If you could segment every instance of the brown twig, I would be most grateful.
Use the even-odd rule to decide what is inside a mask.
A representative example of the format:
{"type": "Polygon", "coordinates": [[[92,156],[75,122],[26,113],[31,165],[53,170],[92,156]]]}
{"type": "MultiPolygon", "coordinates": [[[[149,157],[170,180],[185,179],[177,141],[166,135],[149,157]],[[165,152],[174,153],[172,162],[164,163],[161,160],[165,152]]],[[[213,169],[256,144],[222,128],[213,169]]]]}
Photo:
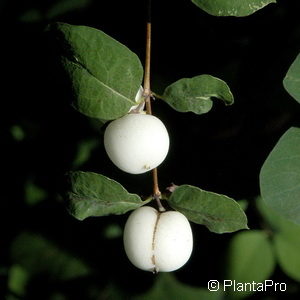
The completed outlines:
{"type": "MultiPolygon", "coordinates": [[[[148,18],[146,28],[146,52],[145,63],[144,86],[144,94],[146,106],[146,113],[152,115],[151,99],[152,95],[150,83],[150,75],[151,53],[151,23],[150,12],[151,8],[150,4],[151,0],[149,0],[149,5],[148,18]]],[[[158,205],[159,211],[165,211],[165,210],[160,201],[161,195],[161,193],[159,189],[157,168],[152,169],[153,185],[153,197],[156,201],[158,205]]]]}

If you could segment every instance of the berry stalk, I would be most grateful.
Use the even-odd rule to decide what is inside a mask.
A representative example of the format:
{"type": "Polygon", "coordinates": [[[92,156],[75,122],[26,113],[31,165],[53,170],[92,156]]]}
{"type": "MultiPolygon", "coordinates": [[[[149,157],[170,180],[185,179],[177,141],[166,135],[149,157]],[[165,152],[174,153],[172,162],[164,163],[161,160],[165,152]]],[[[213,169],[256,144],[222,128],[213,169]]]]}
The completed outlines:
{"type": "MultiPolygon", "coordinates": [[[[144,94],[146,106],[146,113],[152,115],[151,99],[152,95],[150,81],[150,77],[151,55],[151,0],[149,0],[148,3],[148,18],[146,26],[146,42],[145,65],[145,70],[143,87],[144,89],[144,94]]],[[[165,210],[160,201],[161,195],[160,188],[159,190],[158,175],[157,168],[152,169],[153,187],[153,197],[156,201],[159,209],[159,211],[165,211],[165,210]]]]}

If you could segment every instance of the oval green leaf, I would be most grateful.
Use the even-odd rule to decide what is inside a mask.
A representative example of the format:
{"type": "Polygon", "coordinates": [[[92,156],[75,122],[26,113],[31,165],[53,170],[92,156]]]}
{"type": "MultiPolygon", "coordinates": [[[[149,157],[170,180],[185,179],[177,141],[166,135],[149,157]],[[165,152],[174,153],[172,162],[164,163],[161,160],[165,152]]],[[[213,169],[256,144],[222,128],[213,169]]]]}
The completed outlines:
{"type": "Polygon", "coordinates": [[[266,6],[271,3],[276,3],[276,0],[191,0],[194,4],[209,14],[216,16],[230,16],[241,17],[250,15],[266,6]]]}
{"type": "Polygon", "coordinates": [[[166,102],[174,109],[180,112],[193,112],[197,114],[202,114],[206,113],[211,110],[213,103],[211,98],[218,98],[224,101],[225,105],[231,105],[234,101],[233,96],[227,84],[222,80],[217,78],[210,75],[201,75],[191,78],[184,78],[177,81],[167,87],[164,92],[161,98],[166,102]]]}
{"type": "Polygon", "coordinates": [[[282,136],[264,163],[260,173],[260,188],[262,197],[266,204],[273,209],[280,215],[300,225],[300,208],[299,204],[300,194],[300,128],[296,128],[292,127],[282,136]]]}
{"type": "Polygon", "coordinates": [[[300,242],[299,238],[300,234],[300,226],[282,217],[275,212],[266,205],[263,200],[259,197],[256,202],[259,211],[267,222],[271,230],[272,231],[276,257],[281,268],[287,275],[295,280],[300,281],[300,242]]]}
{"type": "Polygon", "coordinates": [[[71,189],[68,193],[69,206],[69,210],[72,215],[79,220],[83,220],[88,217],[93,216],[105,216],[111,214],[117,214],[115,215],[123,214],[129,211],[137,208],[145,204],[138,195],[129,193],[126,190],[122,185],[117,182],[102,175],[90,172],[75,171],[77,172],[70,172],[69,175],[71,189]]]}
{"type": "Polygon", "coordinates": [[[7,283],[9,290],[20,297],[21,296],[25,297],[24,296],[26,292],[26,287],[28,283],[29,279],[29,275],[27,271],[21,266],[17,264],[10,266],[10,268],[8,274],[7,283]]]}
{"type": "Polygon", "coordinates": [[[55,23],[48,28],[59,42],[62,62],[70,78],[74,97],[73,106],[80,112],[90,117],[106,120],[111,120],[125,115],[133,105],[136,105],[135,98],[142,81],[143,69],[139,58],[125,46],[101,31],[87,26],[77,26],[64,23],[55,23]]]}
{"type": "MultiPolygon", "coordinates": [[[[231,239],[228,250],[226,271],[227,270],[226,278],[232,281],[234,280],[239,283],[248,283],[255,282],[256,284],[260,283],[269,278],[269,277],[273,272],[275,265],[275,260],[272,245],[267,235],[264,231],[254,230],[243,232],[238,233],[231,239]]],[[[234,290],[232,286],[227,286],[225,291],[231,294],[235,294],[234,290]]],[[[236,291],[237,296],[245,296],[247,292],[241,293],[244,291],[236,291]]],[[[230,284],[229,280],[227,284],[230,284]]]]}
{"type": "Polygon", "coordinates": [[[283,84],[286,90],[296,101],[300,103],[300,55],[299,53],[295,60],[290,67],[283,81],[283,84]]]}
{"type": "Polygon", "coordinates": [[[200,188],[189,185],[182,185],[177,187],[168,200],[170,206],[174,209],[184,214],[190,221],[204,225],[211,231],[217,233],[233,232],[242,229],[248,229],[247,222],[247,217],[242,209],[236,201],[226,196],[202,190],[200,188]]]}
{"type": "Polygon", "coordinates": [[[300,281],[300,259],[299,255],[300,251],[300,247],[299,234],[296,239],[289,239],[285,234],[279,233],[274,236],[274,243],[278,262],[281,268],[287,275],[295,280],[300,281]]]}

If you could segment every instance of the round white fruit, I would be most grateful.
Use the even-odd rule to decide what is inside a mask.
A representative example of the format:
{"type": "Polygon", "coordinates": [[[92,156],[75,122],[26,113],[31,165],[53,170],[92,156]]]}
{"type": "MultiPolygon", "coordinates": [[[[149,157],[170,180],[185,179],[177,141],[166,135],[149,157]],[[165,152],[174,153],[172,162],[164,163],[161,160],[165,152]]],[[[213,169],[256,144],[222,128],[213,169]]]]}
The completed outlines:
{"type": "Polygon", "coordinates": [[[140,174],[148,171],[160,165],[167,155],[169,147],[169,137],[165,126],[157,117],[150,115],[139,113],[134,114],[128,114],[118,119],[111,122],[105,130],[104,139],[104,145],[107,153],[112,162],[123,171],[133,174],[140,174]]]}
{"type": "Polygon", "coordinates": [[[176,270],[183,266],[188,260],[192,252],[193,244],[193,238],[191,228],[189,222],[185,216],[179,212],[174,211],[160,212],[150,206],[146,206],[137,209],[130,215],[126,223],[124,231],[124,245],[126,254],[133,265],[140,269],[153,272],[168,272],[176,270]]]}

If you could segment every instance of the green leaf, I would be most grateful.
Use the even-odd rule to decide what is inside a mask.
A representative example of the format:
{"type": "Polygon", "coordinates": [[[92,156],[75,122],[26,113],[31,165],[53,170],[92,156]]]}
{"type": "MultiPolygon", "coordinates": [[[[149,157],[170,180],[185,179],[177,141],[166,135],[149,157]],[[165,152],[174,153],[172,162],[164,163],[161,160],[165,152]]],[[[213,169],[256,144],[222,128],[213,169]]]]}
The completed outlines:
{"type": "Polygon", "coordinates": [[[246,211],[248,207],[248,203],[249,204],[247,200],[245,199],[241,199],[243,200],[238,200],[237,202],[243,211],[246,211]]]}
{"type": "Polygon", "coordinates": [[[14,140],[19,141],[23,141],[26,136],[24,129],[21,126],[17,125],[13,125],[10,129],[11,134],[14,139],[14,140]]]}
{"type": "Polygon", "coordinates": [[[12,265],[9,270],[8,279],[8,287],[10,291],[17,295],[22,296],[24,295],[26,286],[29,278],[28,273],[22,266],[18,265],[12,265]]]}
{"type": "Polygon", "coordinates": [[[135,98],[142,81],[143,69],[139,58],[125,46],[101,31],[91,27],[70,25],[63,23],[56,23],[49,26],[48,30],[53,33],[60,43],[61,49],[62,61],[71,80],[73,93],[75,97],[73,105],[78,111],[90,117],[108,120],[116,119],[126,114],[133,105],[136,105],[135,98]]]}
{"type": "Polygon", "coordinates": [[[256,200],[256,204],[257,208],[267,223],[273,234],[282,233],[285,235],[290,237],[291,239],[298,238],[300,234],[300,225],[296,224],[281,216],[275,211],[266,204],[260,196],[256,200]]]}
{"type": "Polygon", "coordinates": [[[287,275],[295,280],[300,281],[300,260],[299,256],[300,250],[300,243],[299,239],[300,229],[298,233],[297,239],[291,239],[282,233],[276,234],[274,237],[274,242],[276,253],[278,260],[279,264],[282,269],[287,275]]]}
{"type": "Polygon", "coordinates": [[[276,3],[276,0],[192,0],[193,3],[206,12],[212,15],[217,16],[230,16],[241,17],[250,15],[266,6],[271,3],[276,3]]]}
{"type": "Polygon", "coordinates": [[[123,231],[119,224],[110,224],[105,227],[107,228],[104,228],[103,233],[104,237],[108,239],[113,239],[120,238],[122,235],[123,231]]]}
{"type": "Polygon", "coordinates": [[[172,208],[182,213],[191,221],[196,223],[205,225],[210,231],[217,233],[233,232],[242,229],[248,229],[247,222],[247,217],[242,209],[236,201],[226,196],[202,190],[200,188],[188,185],[182,185],[177,187],[170,197],[168,201],[172,208]]]}
{"type": "Polygon", "coordinates": [[[35,184],[33,181],[29,180],[25,183],[24,192],[25,202],[30,206],[32,206],[37,204],[43,201],[47,198],[47,192],[42,188],[35,184]]]}
{"type": "Polygon", "coordinates": [[[160,273],[157,275],[157,279],[153,287],[147,292],[144,295],[140,295],[133,298],[133,300],[145,300],[162,299],[183,300],[181,299],[188,300],[219,300],[223,299],[222,291],[211,292],[206,288],[202,288],[190,286],[182,283],[176,280],[176,279],[172,274],[168,273],[160,273]]]}
{"type": "Polygon", "coordinates": [[[19,265],[32,276],[35,276],[42,273],[47,275],[55,280],[68,280],[87,275],[90,273],[90,268],[81,261],[67,252],[62,250],[50,241],[39,235],[31,233],[22,233],[16,238],[12,244],[11,255],[14,262],[19,265]]]}
{"type": "Polygon", "coordinates": [[[296,101],[300,103],[300,55],[299,53],[295,60],[290,67],[283,81],[283,84],[286,90],[296,101]]]}
{"type": "Polygon", "coordinates": [[[282,217],[275,212],[266,205],[263,200],[259,197],[256,202],[257,207],[267,223],[268,223],[274,236],[273,237],[274,245],[278,262],[282,270],[289,276],[295,280],[300,281],[300,242],[299,238],[300,234],[300,226],[282,217]]]}
{"type": "Polygon", "coordinates": [[[229,88],[225,82],[217,78],[210,75],[200,75],[192,78],[184,78],[177,81],[167,87],[162,95],[162,99],[168,103],[171,107],[180,112],[187,112],[191,111],[197,114],[202,114],[206,113],[211,110],[213,104],[212,97],[218,98],[224,101],[225,105],[231,105],[234,101],[233,96],[229,88]]]}
{"type": "MultiPolygon", "coordinates": [[[[235,280],[240,283],[252,283],[250,282],[260,283],[269,278],[273,272],[275,265],[275,259],[271,243],[267,235],[264,231],[254,230],[243,232],[238,233],[231,239],[228,251],[227,262],[226,271],[227,269],[226,279],[235,280]]],[[[234,290],[230,287],[226,287],[226,291],[230,294],[234,294],[234,290]]],[[[240,296],[249,293],[249,292],[242,293],[240,290],[236,296],[240,296]]]]}
{"type": "Polygon", "coordinates": [[[274,209],[278,214],[300,225],[300,208],[299,204],[300,194],[300,128],[296,128],[292,127],[282,136],[264,163],[260,173],[260,186],[262,198],[270,208],[274,209]]]}
{"type": "Polygon", "coordinates": [[[77,152],[74,159],[73,164],[72,162],[73,168],[77,168],[81,166],[88,161],[90,157],[92,152],[99,144],[99,140],[97,139],[86,139],[88,140],[84,140],[79,143],[77,148],[77,152]]]}
{"type": "Polygon", "coordinates": [[[71,186],[71,190],[68,194],[69,202],[69,209],[71,214],[77,219],[82,220],[91,216],[105,216],[111,214],[123,214],[131,210],[133,210],[147,203],[147,201],[142,201],[138,195],[128,193],[124,187],[117,182],[102,175],[90,172],[76,171],[78,172],[70,172],[69,175],[71,186]]]}

